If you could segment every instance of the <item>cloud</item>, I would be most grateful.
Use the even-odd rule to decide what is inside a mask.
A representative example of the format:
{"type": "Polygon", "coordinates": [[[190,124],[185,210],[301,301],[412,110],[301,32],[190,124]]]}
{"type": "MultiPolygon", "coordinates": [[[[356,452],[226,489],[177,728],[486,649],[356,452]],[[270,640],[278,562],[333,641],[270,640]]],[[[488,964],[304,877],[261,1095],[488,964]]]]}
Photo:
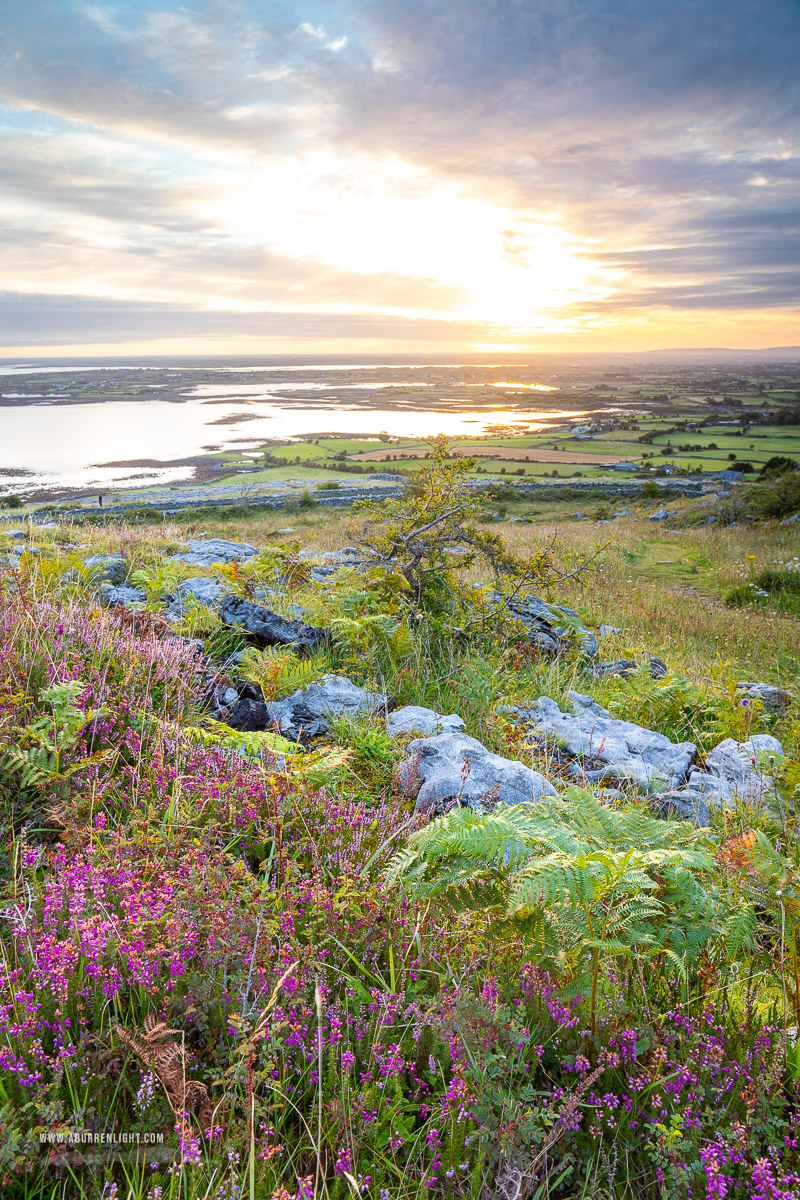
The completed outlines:
{"type": "MultiPolygon", "coordinates": [[[[800,221],[800,77],[796,68],[800,7],[794,0],[673,0],[646,6],[635,0],[403,0],[340,0],[301,9],[290,0],[209,0],[191,9],[156,0],[95,4],[45,0],[37,6],[12,6],[2,32],[0,202],[8,231],[3,276],[10,291],[138,297],[136,302],[175,307],[176,323],[206,321],[187,301],[284,309],[294,320],[300,308],[372,310],[381,329],[387,313],[455,314],[464,310],[464,278],[443,266],[436,248],[454,237],[447,204],[429,206],[439,226],[420,221],[420,238],[429,237],[435,268],[405,261],[402,223],[413,208],[394,204],[374,184],[383,171],[396,197],[454,195],[452,216],[483,204],[509,220],[496,249],[498,260],[526,270],[525,228],[550,228],[597,269],[605,284],[578,298],[556,294],[546,313],[569,324],[594,313],[627,320],[639,307],[685,311],[771,310],[800,303],[797,238],[800,221]],[[382,237],[389,254],[370,272],[351,229],[352,254],[342,242],[342,214],[359,194],[377,220],[363,230],[362,249],[382,237]],[[215,196],[254,194],[246,221],[234,204],[226,215],[215,196]],[[297,212],[290,238],[286,211],[297,212]]],[[[489,235],[465,224],[463,262],[485,253],[489,235]]],[[[64,311],[79,312],[71,296],[64,311]]]]}
{"type": "Polygon", "coordinates": [[[0,344],[8,348],[35,344],[58,346],[128,342],[147,342],[165,338],[188,339],[216,339],[247,338],[305,340],[374,340],[377,345],[394,341],[423,343],[462,342],[467,345],[496,338],[499,331],[489,323],[422,320],[364,312],[360,314],[333,314],[286,311],[246,313],[204,310],[197,305],[98,299],[84,297],[0,292],[0,344]]]}

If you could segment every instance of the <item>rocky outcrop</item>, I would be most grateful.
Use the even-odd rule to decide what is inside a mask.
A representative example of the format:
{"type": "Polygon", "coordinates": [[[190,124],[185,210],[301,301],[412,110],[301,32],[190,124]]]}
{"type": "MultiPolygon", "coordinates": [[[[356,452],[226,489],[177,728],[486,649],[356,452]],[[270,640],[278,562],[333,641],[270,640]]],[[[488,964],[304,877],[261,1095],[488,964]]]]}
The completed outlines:
{"type": "Polygon", "coordinates": [[[514,707],[504,710],[530,727],[536,741],[557,746],[570,758],[577,760],[572,767],[572,774],[591,783],[611,781],[632,782],[642,791],[660,791],[678,787],[685,781],[691,764],[696,759],[697,747],[692,743],[675,744],[661,734],[613,717],[589,696],[570,691],[567,696],[573,711],[571,715],[563,712],[553,700],[543,696],[529,708],[514,707]]]}
{"type": "Polygon", "coordinates": [[[788,693],[779,687],[761,682],[749,682],[744,681],[736,683],[736,690],[741,700],[760,701],[765,709],[771,711],[783,711],[789,703],[790,698],[788,693]]]}
{"type": "Polygon", "coordinates": [[[651,679],[662,679],[667,676],[669,669],[666,663],[656,656],[649,655],[640,662],[628,659],[620,659],[604,662],[598,662],[592,665],[589,670],[591,674],[597,677],[618,676],[626,678],[635,672],[641,666],[647,666],[651,679]]]}
{"type": "Polygon", "coordinates": [[[282,616],[260,605],[232,593],[227,593],[219,605],[218,614],[225,624],[236,627],[251,635],[260,646],[285,645],[302,652],[310,652],[324,645],[329,639],[328,631],[322,628],[309,625],[295,619],[282,616]]]}
{"type": "Polygon", "coordinates": [[[598,633],[598,638],[602,639],[613,635],[622,632],[622,628],[605,623],[604,623],[599,626],[598,633]]]}
{"type": "Polygon", "coordinates": [[[699,828],[710,826],[711,817],[708,801],[701,793],[688,788],[674,790],[670,790],[659,794],[653,798],[651,805],[657,815],[665,819],[687,820],[699,828]]]}
{"type": "Polygon", "coordinates": [[[329,731],[331,718],[343,716],[352,719],[365,716],[373,716],[386,710],[388,700],[384,694],[369,691],[359,687],[346,677],[326,673],[319,682],[294,692],[287,698],[267,705],[267,724],[276,726],[281,735],[293,741],[307,740],[329,731]]]}
{"type": "Polygon", "coordinates": [[[189,539],[187,551],[172,556],[170,561],[185,563],[195,566],[207,568],[217,563],[230,563],[236,561],[248,561],[259,553],[258,549],[247,543],[236,543],[217,538],[189,539]]]}
{"type": "Polygon", "coordinates": [[[129,607],[144,604],[146,600],[146,592],[123,584],[115,585],[105,581],[100,586],[100,600],[103,605],[110,608],[119,607],[129,607]]]}
{"type": "Polygon", "coordinates": [[[359,550],[352,546],[347,546],[337,550],[324,552],[300,551],[297,556],[298,560],[310,562],[311,578],[316,582],[322,582],[328,577],[335,574],[345,567],[358,568],[363,565],[363,558],[359,550]]]}
{"type": "Polygon", "coordinates": [[[711,807],[730,806],[737,800],[759,805],[773,789],[774,764],[769,764],[769,755],[775,760],[784,758],[782,744],[769,734],[754,735],[744,743],[729,738],[723,741],[708,754],[702,768],[691,772],[687,781],[687,790],[701,795],[711,807]]]}
{"type": "Polygon", "coordinates": [[[464,721],[457,714],[443,715],[424,707],[409,705],[390,713],[387,719],[387,732],[391,738],[411,734],[426,737],[430,737],[443,733],[460,733],[464,727],[464,721]]]}
{"type": "Polygon", "coordinates": [[[692,743],[674,743],[661,734],[613,717],[590,697],[570,691],[568,697],[574,715],[565,714],[555,702],[544,696],[529,708],[512,708],[503,710],[530,726],[536,741],[557,749],[576,781],[591,784],[603,782],[632,783],[651,797],[653,805],[662,815],[692,820],[697,825],[709,825],[712,809],[742,801],[760,805],[773,789],[774,761],[783,757],[781,744],[771,735],[755,735],[742,744],[727,738],[708,754],[703,764],[699,765],[697,747],[692,743]]]}
{"type": "Polygon", "coordinates": [[[398,781],[407,792],[416,793],[416,809],[434,814],[443,812],[453,804],[466,805],[479,812],[501,802],[511,805],[535,802],[546,796],[557,796],[556,790],[545,777],[520,762],[501,757],[491,752],[478,741],[461,733],[443,733],[436,736],[413,740],[408,747],[408,756],[398,769],[398,781]]]}
{"type": "Polygon", "coordinates": [[[197,603],[213,610],[217,609],[226,593],[226,587],[213,577],[198,576],[187,579],[181,582],[167,599],[167,606],[164,614],[168,620],[178,620],[183,616],[187,606],[186,602],[189,598],[197,603]]]}
{"type": "Polygon", "coordinates": [[[109,554],[89,557],[82,560],[83,565],[88,571],[95,582],[109,582],[114,584],[121,583],[128,575],[128,564],[122,554],[109,554]]]}
{"type": "Polygon", "coordinates": [[[504,599],[493,592],[491,597],[502,602],[509,613],[528,629],[530,642],[541,651],[548,653],[560,653],[577,643],[585,656],[594,657],[598,651],[598,640],[581,622],[577,613],[570,608],[548,604],[538,598],[526,595],[504,599]]]}

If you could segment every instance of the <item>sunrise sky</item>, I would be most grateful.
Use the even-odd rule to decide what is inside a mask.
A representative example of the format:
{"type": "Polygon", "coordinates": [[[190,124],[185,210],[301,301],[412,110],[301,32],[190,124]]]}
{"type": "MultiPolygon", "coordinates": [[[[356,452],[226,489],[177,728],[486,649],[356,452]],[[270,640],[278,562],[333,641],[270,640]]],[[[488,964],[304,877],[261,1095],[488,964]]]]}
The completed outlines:
{"type": "Polygon", "coordinates": [[[800,344],[800,4],[794,0],[348,0],[337,3],[126,3],[10,0],[0,21],[0,354],[353,353],[521,350],[638,350],[680,346],[765,347],[800,344]]]}

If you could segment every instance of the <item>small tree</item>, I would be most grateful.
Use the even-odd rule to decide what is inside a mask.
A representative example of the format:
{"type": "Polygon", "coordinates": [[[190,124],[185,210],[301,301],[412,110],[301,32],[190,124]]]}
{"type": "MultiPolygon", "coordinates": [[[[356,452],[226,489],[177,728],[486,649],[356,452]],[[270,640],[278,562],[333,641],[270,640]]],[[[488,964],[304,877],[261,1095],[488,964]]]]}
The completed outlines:
{"type": "Polygon", "coordinates": [[[761,474],[764,476],[776,476],[797,469],[798,464],[795,460],[783,455],[775,455],[768,460],[761,468],[761,474]]]}
{"type": "Polygon", "coordinates": [[[505,579],[515,593],[527,586],[551,586],[568,578],[575,578],[587,568],[591,557],[575,554],[565,555],[565,562],[558,566],[553,559],[557,538],[525,559],[510,552],[501,536],[479,528],[473,523],[480,512],[482,491],[470,485],[468,477],[476,461],[454,453],[447,438],[441,434],[429,441],[430,449],[423,465],[401,496],[357,505],[365,520],[359,529],[348,529],[348,535],[364,553],[368,566],[389,568],[401,574],[407,586],[409,597],[416,606],[432,610],[441,608],[443,601],[462,599],[466,594],[456,574],[480,561],[491,570],[498,590],[505,579]]]}

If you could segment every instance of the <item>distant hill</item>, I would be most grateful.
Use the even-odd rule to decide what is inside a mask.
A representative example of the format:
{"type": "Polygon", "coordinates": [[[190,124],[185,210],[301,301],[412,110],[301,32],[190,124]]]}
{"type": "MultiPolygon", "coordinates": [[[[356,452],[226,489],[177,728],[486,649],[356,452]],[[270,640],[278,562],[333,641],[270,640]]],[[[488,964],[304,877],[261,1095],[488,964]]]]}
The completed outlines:
{"type": "Polygon", "coordinates": [[[693,361],[718,361],[727,359],[758,362],[771,361],[780,361],[800,358],[800,345],[779,347],[735,349],[722,347],[694,348],[673,348],[633,353],[632,357],[655,359],[683,359],[693,361]]]}

